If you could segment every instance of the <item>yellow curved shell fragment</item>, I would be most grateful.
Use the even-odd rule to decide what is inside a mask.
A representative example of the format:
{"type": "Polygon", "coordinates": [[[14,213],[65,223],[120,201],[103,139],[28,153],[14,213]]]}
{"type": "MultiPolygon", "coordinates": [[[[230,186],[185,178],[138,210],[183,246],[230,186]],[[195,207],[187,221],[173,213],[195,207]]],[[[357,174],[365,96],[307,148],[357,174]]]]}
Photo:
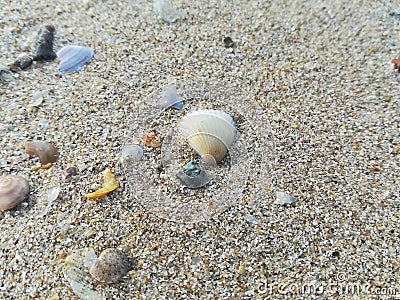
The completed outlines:
{"type": "Polygon", "coordinates": [[[43,170],[51,168],[53,165],[53,163],[48,163],[39,167],[36,167],[32,168],[32,171],[39,171],[41,169],[45,169],[43,170]]]}
{"type": "Polygon", "coordinates": [[[115,176],[111,171],[110,169],[106,169],[104,172],[104,183],[103,187],[96,191],[91,193],[86,194],[85,197],[91,199],[95,199],[100,197],[106,195],[119,187],[119,184],[115,176]]]}

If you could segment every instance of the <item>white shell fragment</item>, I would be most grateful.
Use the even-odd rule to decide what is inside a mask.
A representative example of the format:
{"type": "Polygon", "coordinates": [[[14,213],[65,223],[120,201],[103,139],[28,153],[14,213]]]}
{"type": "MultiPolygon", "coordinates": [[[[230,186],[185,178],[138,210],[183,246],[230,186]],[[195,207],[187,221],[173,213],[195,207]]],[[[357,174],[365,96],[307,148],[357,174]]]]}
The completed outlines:
{"type": "Polygon", "coordinates": [[[171,23],[175,22],[180,16],[180,14],[169,0],[154,0],[153,2],[153,6],[154,10],[159,17],[160,17],[165,21],[171,23]]]}
{"type": "Polygon", "coordinates": [[[94,51],[90,47],[82,46],[65,46],[57,52],[57,56],[60,60],[59,71],[60,74],[63,74],[77,71],[78,70],[85,66],[86,63],[90,62],[94,55],[94,51]]]}
{"type": "Polygon", "coordinates": [[[94,262],[89,271],[92,276],[97,280],[101,282],[108,283],[113,283],[117,282],[131,269],[131,265],[128,257],[121,251],[114,248],[110,248],[103,251],[98,258],[94,262]]]}
{"type": "Polygon", "coordinates": [[[175,86],[170,85],[172,86],[168,86],[165,90],[161,92],[160,98],[158,102],[159,105],[165,108],[172,107],[179,110],[183,108],[183,102],[180,101],[180,98],[175,87],[175,86]]]}
{"type": "Polygon", "coordinates": [[[247,221],[252,224],[257,225],[261,223],[254,215],[249,215],[251,214],[245,216],[246,220],[247,221]]]}
{"type": "Polygon", "coordinates": [[[92,268],[91,267],[97,259],[97,257],[94,250],[91,248],[85,253],[84,262],[84,266],[88,268],[92,268]]]}
{"type": "Polygon", "coordinates": [[[201,157],[206,164],[210,165],[220,162],[225,156],[229,147],[230,147],[234,140],[236,135],[236,129],[235,124],[231,116],[220,110],[199,110],[190,113],[181,120],[180,127],[180,132],[190,145],[201,157]]]}
{"type": "Polygon", "coordinates": [[[55,186],[46,191],[47,206],[46,204],[45,208],[40,212],[42,213],[37,214],[36,217],[37,219],[42,218],[48,213],[54,201],[59,197],[61,189],[57,186],[55,186]]]}
{"type": "Polygon", "coordinates": [[[59,197],[60,191],[60,187],[56,186],[55,186],[47,190],[46,195],[48,204],[50,204],[59,197]]]}
{"type": "Polygon", "coordinates": [[[34,92],[33,92],[31,96],[32,102],[28,104],[28,107],[38,107],[42,104],[43,100],[44,92],[38,91],[34,92]]]}
{"type": "Polygon", "coordinates": [[[284,192],[279,191],[277,192],[276,193],[276,203],[281,205],[294,203],[295,201],[295,199],[290,195],[284,192]]]}
{"type": "Polygon", "coordinates": [[[72,289],[77,296],[81,299],[94,300],[98,300],[102,299],[100,295],[93,289],[88,279],[88,275],[85,270],[84,261],[86,255],[86,250],[71,253],[65,260],[66,269],[65,274],[72,289]]]}

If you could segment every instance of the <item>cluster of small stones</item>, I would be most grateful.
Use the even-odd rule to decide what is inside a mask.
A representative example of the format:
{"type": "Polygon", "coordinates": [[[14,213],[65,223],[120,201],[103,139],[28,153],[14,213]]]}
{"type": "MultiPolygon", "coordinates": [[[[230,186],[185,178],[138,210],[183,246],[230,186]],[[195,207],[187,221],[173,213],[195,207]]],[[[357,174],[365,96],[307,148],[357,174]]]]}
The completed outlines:
{"type": "Polygon", "coordinates": [[[91,64],[78,73],[58,77],[57,62],[35,63],[27,70],[11,74],[11,83],[0,80],[1,114],[0,125],[1,173],[23,175],[30,179],[32,190],[28,204],[17,209],[0,213],[0,297],[6,299],[37,298],[76,298],[65,279],[63,260],[74,250],[93,247],[97,254],[104,249],[130,247],[129,256],[136,259],[135,267],[121,283],[108,286],[96,285],[95,290],[105,298],[210,298],[233,299],[254,298],[273,294],[273,299],[288,298],[279,287],[289,287],[293,297],[308,297],[295,287],[313,284],[328,296],[342,298],[331,286],[348,282],[368,287],[371,293],[385,289],[400,292],[398,240],[400,155],[398,86],[399,76],[389,61],[399,56],[400,24],[389,12],[400,10],[396,3],[355,1],[336,1],[334,5],[323,1],[175,1],[176,8],[184,12],[182,17],[171,25],[154,16],[151,2],[130,0],[114,1],[52,1],[43,6],[42,1],[10,1],[0,10],[1,64],[6,65],[25,52],[32,53],[38,29],[46,17],[57,25],[54,44],[57,49],[68,42],[91,46],[97,53],[91,64]],[[120,163],[120,152],[129,118],[138,103],[168,77],[191,78],[195,76],[235,83],[262,105],[274,132],[276,159],[272,185],[264,187],[265,200],[257,210],[249,210],[245,198],[213,220],[188,226],[176,225],[149,214],[134,201],[120,163]],[[48,170],[30,171],[36,162],[28,159],[22,145],[25,140],[51,140],[57,145],[62,159],[48,170]],[[113,168],[122,186],[101,201],[85,201],[82,195],[101,186],[101,173],[107,167],[113,168]],[[296,203],[289,205],[275,205],[275,191],[283,191],[296,198],[296,203]],[[40,108],[28,109],[32,93],[47,90],[40,108]],[[60,196],[49,207],[45,195],[54,186],[61,186],[60,196]],[[61,173],[69,165],[75,165],[79,173],[63,183],[61,173]],[[235,43],[235,48],[226,48],[223,41],[229,35],[235,43]]]}

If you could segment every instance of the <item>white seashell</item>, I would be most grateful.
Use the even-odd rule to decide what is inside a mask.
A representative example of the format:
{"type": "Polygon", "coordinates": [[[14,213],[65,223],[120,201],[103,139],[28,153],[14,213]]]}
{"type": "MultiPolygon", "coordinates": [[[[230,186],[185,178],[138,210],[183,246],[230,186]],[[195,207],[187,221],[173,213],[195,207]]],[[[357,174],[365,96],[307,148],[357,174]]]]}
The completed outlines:
{"type": "Polygon", "coordinates": [[[46,192],[46,194],[48,203],[50,204],[59,197],[60,191],[60,187],[56,186],[51,188],[46,192]]]}
{"type": "Polygon", "coordinates": [[[90,62],[94,55],[94,51],[90,47],[82,46],[65,46],[57,52],[57,56],[60,60],[59,71],[60,74],[71,73],[69,72],[74,72],[84,67],[87,62],[90,62]]]}
{"type": "Polygon", "coordinates": [[[210,165],[220,162],[225,156],[229,147],[230,147],[234,140],[236,135],[236,129],[235,124],[231,116],[220,110],[199,110],[190,113],[181,120],[180,127],[180,132],[188,141],[190,145],[202,158],[204,162],[210,165]]]}
{"type": "Polygon", "coordinates": [[[93,289],[88,279],[87,273],[85,270],[86,256],[93,256],[92,250],[83,251],[75,252],[67,256],[65,260],[66,269],[65,274],[72,289],[77,296],[81,299],[85,299],[98,300],[102,299],[100,295],[93,289]]]}
{"type": "Polygon", "coordinates": [[[38,107],[42,104],[43,100],[44,92],[39,91],[35,91],[37,92],[32,93],[31,98],[32,98],[32,102],[28,104],[28,107],[38,107]]]}

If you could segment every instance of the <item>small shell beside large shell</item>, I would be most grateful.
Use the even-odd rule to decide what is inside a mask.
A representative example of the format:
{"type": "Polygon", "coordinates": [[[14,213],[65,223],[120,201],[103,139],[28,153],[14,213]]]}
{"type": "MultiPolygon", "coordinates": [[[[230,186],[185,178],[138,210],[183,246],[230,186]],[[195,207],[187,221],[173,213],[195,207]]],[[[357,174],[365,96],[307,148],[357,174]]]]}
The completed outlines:
{"type": "Polygon", "coordinates": [[[23,201],[29,193],[30,189],[29,182],[24,178],[20,176],[16,175],[9,175],[5,176],[0,176],[0,210],[8,210],[14,207],[23,201]]]}

